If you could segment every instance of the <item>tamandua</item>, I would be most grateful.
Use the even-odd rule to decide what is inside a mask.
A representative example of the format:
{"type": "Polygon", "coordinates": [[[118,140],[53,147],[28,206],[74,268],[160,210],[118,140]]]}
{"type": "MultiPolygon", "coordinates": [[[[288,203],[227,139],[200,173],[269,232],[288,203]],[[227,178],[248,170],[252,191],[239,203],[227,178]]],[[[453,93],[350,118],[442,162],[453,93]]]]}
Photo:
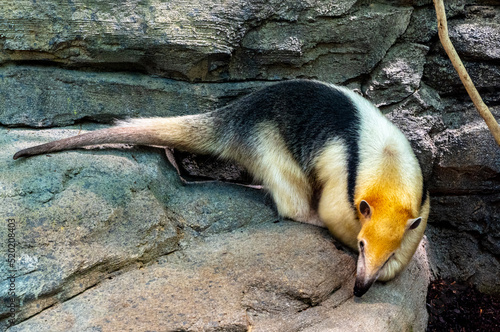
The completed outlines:
{"type": "Polygon", "coordinates": [[[275,84],[252,93],[227,106],[208,113],[176,117],[135,119],[118,123],[115,127],[95,131],[21,150],[14,155],[14,159],[90,145],[109,143],[120,143],[169,146],[195,153],[214,155],[240,163],[269,190],[281,215],[299,221],[327,227],[336,238],[359,252],[354,293],[358,297],[363,295],[376,280],[390,280],[409,263],[423,236],[430,208],[429,196],[424,186],[421,168],[406,138],[375,106],[359,95],[343,87],[309,80],[293,80],[275,84]]]}

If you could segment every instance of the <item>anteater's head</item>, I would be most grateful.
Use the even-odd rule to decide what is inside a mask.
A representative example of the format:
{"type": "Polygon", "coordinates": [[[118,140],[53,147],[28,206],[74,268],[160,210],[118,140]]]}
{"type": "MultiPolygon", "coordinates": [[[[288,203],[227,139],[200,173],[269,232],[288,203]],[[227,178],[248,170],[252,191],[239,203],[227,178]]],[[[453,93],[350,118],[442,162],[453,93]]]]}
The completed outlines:
{"type": "Polygon", "coordinates": [[[366,293],[373,283],[377,280],[388,280],[393,278],[411,259],[422,237],[426,225],[428,210],[428,202],[426,202],[427,210],[419,209],[418,213],[413,212],[409,209],[398,205],[397,203],[390,207],[386,205],[381,207],[376,200],[370,203],[362,199],[358,205],[359,218],[362,225],[357,238],[358,242],[359,255],[357,267],[357,273],[354,291],[354,295],[359,297],[366,293]]]}

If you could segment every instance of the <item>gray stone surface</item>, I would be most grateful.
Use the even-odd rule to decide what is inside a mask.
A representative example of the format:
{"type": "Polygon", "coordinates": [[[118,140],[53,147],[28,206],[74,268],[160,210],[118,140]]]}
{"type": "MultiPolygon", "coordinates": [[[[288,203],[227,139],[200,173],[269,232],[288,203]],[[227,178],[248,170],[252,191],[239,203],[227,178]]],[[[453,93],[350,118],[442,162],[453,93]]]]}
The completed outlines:
{"type": "Polygon", "coordinates": [[[249,326],[277,331],[302,323],[319,319],[318,315],[310,315],[307,311],[328,299],[338,305],[348,299],[350,291],[339,290],[355,269],[355,262],[353,258],[337,250],[322,230],[308,226],[287,222],[247,228],[229,233],[192,241],[187,249],[161,258],[153,264],[118,275],[85,292],[82,296],[69,300],[10,330],[13,331],[53,331],[62,319],[67,321],[60,331],[80,331],[98,327],[104,331],[128,330],[154,330],[163,331],[186,330],[196,331],[219,330],[247,330],[249,326]],[[128,289],[123,295],[122,289],[128,289]]]}
{"type": "Polygon", "coordinates": [[[459,53],[470,59],[475,59],[480,61],[489,60],[500,60],[500,8],[481,6],[469,6],[466,10],[466,19],[457,20],[450,25],[449,30],[450,38],[459,53]]]}
{"type": "MultiPolygon", "coordinates": [[[[423,247],[407,271],[393,282],[383,285],[375,285],[363,299],[353,304],[352,295],[356,261],[352,254],[337,250],[328,231],[313,226],[287,221],[276,223],[277,217],[272,207],[267,205],[262,191],[228,184],[212,183],[183,186],[161,149],[135,148],[78,150],[14,161],[10,157],[18,149],[31,144],[77,133],[81,129],[72,127],[63,129],[39,130],[2,129],[0,183],[2,187],[0,213],[14,218],[19,226],[16,232],[18,254],[16,288],[22,302],[17,317],[22,322],[8,331],[77,331],[99,329],[103,331],[132,330],[240,330],[293,331],[311,328],[340,314],[349,317],[366,315],[357,308],[364,303],[377,302],[375,312],[394,311],[394,323],[380,325],[379,331],[396,330],[394,326],[406,326],[422,331],[427,318],[424,299],[430,272],[423,247]]],[[[7,298],[8,283],[5,279],[0,285],[1,298],[7,298]]],[[[8,275],[7,265],[3,264],[1,274],[8,275]]],[[[0,229],[0,237],[6,238],[5,229],[0,229]]],[[[95,125],[83,129],[95,129],[95,125]]]]}
{"type": "Polygon", "coordinates": [[[279,79],[297,77],[311,77],[337,83],[343,82],[369,72],[383,57],[392,44],[406,29],[412,12],[410,7],[399,7],[384,5],[376,5],[368,7],[364,7],[347,16],[333,19],[325,18],[303,22],[268,22],[250,31],[242,41],[242,48],[235,53],[235,58],[230,67],[230,73],[232,77],[243,79],[247,77],[279,79]],[[357,31],[364,31],[360,35],[357,31]]]}
{"type": "MultiPolygon", "coordinates": [[[[124,1],[109,3],[83,0],[66,2],[6,0],[0,8],[0,218],[14,216],[19,222],[18,290],[22,302],[15,330],[72,329],[77,321],[93,331],[94,321],[107,328],[127,322],[143,328],[148,321],[188,330],[183,321],[195,330],[258,330],[267,325],[293,331],[361,330],[356,324],[368,321],[378,330],[425,330],[425,264],[418,259],[400,278],[384,285],[378,284],[359,303],[350,298],[350,275],[338,290],[329,283],[319,284],[309,276],[324,278],[327,271],[343,272],[333,264],[346,255],[334,249],[326,232],[305,225],[272,222],[276,220],[273,204],[261,191],[228,184],[210,183],[183,186],[161,149],[124,147],[120,150],[80,150],[14,162],[10,158],[17,149],[98,127],[94,122],[111,123],[114,118],[191,114],[213,109],[276,80],[303,77],[345,84],[373,100],[410,140],[420,161],[431,192],[432,206],[428,229],[430,265],[434,276],[470,281],[484,291],[499,294],[500,202],[499,150],[469,100],[458,78],[438,41],[432,0],[258,1],[124,1]],[[161,319],[155,308],[166,308],[173,286],[153,277],[169,275],[183,288],[187,307],[198,313],[197,300],[208,307],[199,321],[192,317],[161,319]],[[267,258],[261,261],[241,251],[237,244],[250,243],[255,233],[270,235],[252,247],[267,258]],[[235,249],[231,267],[220,273],[222,255],[217,246],[235,249]],[[301,247],[312,251],[297,253],[281,236],[280,231],[294,239],[305,238],[301,247]],[[210,295],[204,298],[184,280],[194,277],[210,295]],[[287,284],[278,282],[283,271],[299,270],[287,284]],[[209,279],[229,283],[229,290],[213,290],[209,279]],[[132,310],[137,305],[150,311],[142,320],[132,310]],[[224,317],[215,320],[211,308],[220,304],[224,317]],[[57,127],[77,124],[82,126],[36,131],[32,127],[57,127]],[[284,251],[275,257],[269,253],[278,242],[284,251]],[[326,252],[339,253],[331,262],[323,260],[326,252]],[[350,310],[366,314],[343,320],[339,313],[354,317],[350,310]],[[141,298],[139,279],[150,292],[141,298]],[[264,264],[276,257],[276,271],[264,264]],[[182,263],[184,256],[204,269],[182,263]],[[242,277],[240,285],[231,281],[231,274],[242,277]],[[313,267],[303,260],[306,256],[320,265],[313,267]],[[120,307],[109,302],[121,295],[120,307]],[[326,297],[326,288],[337,290],[326,297]],[[298,296],[299,287],[308,294],[298,296]],[[203,280],[197,273],[208,273],[203,280]]],[[[500,119],[500,73],[498,47],[500,8],[494,1],[461,1],[446,2],[451,36],[477,86],[496,117],[500,119]]],[[[184,164],[191,173],[211,175],[217,164],[205,167],[190,157],[184,164]]],[[[0,291],[7,291],[7,267],[2,261],[0,291]]],[[[0,315],[5,328],[6,311],[3,306],[0,315]]],[[[0,239],[6,239],[6,228],[0,228],[0,239]]]]}
{"type": "Polygon", "coordinates": [[[156,0],[145,2],[132,0],[114,3],[79,1],[58,5],[51,1],[29,2],[7,0],[0,10],[0,17],[5,17],[0,26],[1,41],[0,62],[27,60],[52,61],[74,66],[113,66],[118,69],[131,69],[151,72],[167,76],[192,80],[219,79],[226,77],[233,54],[245,35],[262,22],[273,19],[281,21],[314,20],[318,17],[324,18],[335,17],[346,13],[356,1],[348,0],[335,4],[325,0],[295,2],[271,1],[231,1],[214,3],[208,0],[194,1],[179,0],[167,3],[156,0]]]}
{"type": "Polygon", "coordinates": [[[437,274],[443,277],[468,280],[485,292],[497,293],[500,286],[500,265],[497,258],[500,253],[500,202],[499,198],[500,188],[498,177],[500,170],[500,149],[493,144],[483,144],[494,139],[480,119],[456,129],[447,129],[434,139],[438,153],[434,169],[433,180],[430,184],[430,188],[435,194],[433,200],[428,233],[433,244],[431,251],[435,262],[447,262],[436,265],[437,274]]]}
{"type": "Polygon", "coordinates": [[[401,37],[406,41],[417,43],[426,43],[430,42],[432,38],[436,36],[437,32],[437,20],[435,10],[432,5],[425,7],[419,7],[414,10],[408,27],[404,35],[401,37]]]}
{"type": "MultiPolygon", "coordinates": [[[[188,236],[195,236],[202,231],[207,234],[238,228],[244,225],[272,220],[275,216],[273,209],[264,205],[261,193],[253,189],[212,183],[184,187],[164,156],[162,149],[113,151],[77,151],[17,161],[12,161],[12,154],[21,147],[79,133],[79,128],[45,131],[13,130],[1,129],[1,171],[0,178],[1,194],[0,215],[17,219],[18,230],[16,230],[18,262],[17,288],[21,294],[22,308],[18,318],[27,318],[55,303],[71,298],[98,283],[110,273],[178,250],[181,240],[188,236]],[[238,192],[238,200],[231,199],[238,192]]],[[[8,268],[2,263],[1,298],[6,298],[8,268]]],[[[7,228],[1,228],[0,238],[7,239],[7,228]]]]}
{"type": "Polygon", "coordinates": [[[8,330],[11,331],[77,331],[97,329],[103,331],[132,330],[182,330],[199,331],[228,330],[247,331],[250,327],[254,331],[339,331],[347,326],[353,331],[389,331],[422,330],[426,324],[426,309],[422,304],[414,308],[415,303],[423,303],[427,275],[425,251],[421,249],[409,270],[394,282],[387,285],[375,285],[373,291],[362,299],[353,300],[351,292],[356,261],[350,256],[337,250],[324,230],[311,226],[289,222],[248,227],[229,233],[192,241],[187,249],[162,257],[155,263],[111,277],[76,297],[50,308],[31,319],[8,330]],[[373,317],[389,314],[390,320],[381,320],[374,325],[373,318],[368,319],[367,312],[373,317]],[[416,284],[409,281],[417,276],[416,284]]]}
{"type": "MultiPolygon", "coordinates": [[[[424,70],[424,81],[431,86],[443,94],[461,94],[465,97],[466,91],[461,82],[459,77],[448,58],[442,54],[431,55],[426,64],[424,70]]],[[[494,89],[500,84],[500,66],[495,62],[486,61],[484,62],[477,62],[469,61],[464,57],[464,65],[475,85],[483,94],[494,93],[494,89]]],[[[498,99],[498,93],[495,98],[498,99]]]]}
{"type": "Polygon", "coordinates": [[[394,45],[387,53],[383,59],[379,64],[371,73],[371,78],[366,87],[364,93],[373,103],[379,107],[396,103],[401,101],[416,92],[420,85],[425,63],[425,56],[428,51],[428,47],[420,44],[406,43],[394,45]]]}
{"type": "Polygon", "coordinates": [[[138,74],[122,73],[102,73],[71,70],[53,67],[7,65],[0,68],[0,103],[6,105],[0,109],[0,123],[9,126],[22,126],[43,127],[69,125],[77,121],[88,120],[103,122],[109,122],[117,118],[164,116],[173,116],[198,113],[212,110],[239,96],[246,94],[266,84],[257,82],[236,83],[232,84],[221,83],[201,84],[194,85],[184,82],[138,74]]]}

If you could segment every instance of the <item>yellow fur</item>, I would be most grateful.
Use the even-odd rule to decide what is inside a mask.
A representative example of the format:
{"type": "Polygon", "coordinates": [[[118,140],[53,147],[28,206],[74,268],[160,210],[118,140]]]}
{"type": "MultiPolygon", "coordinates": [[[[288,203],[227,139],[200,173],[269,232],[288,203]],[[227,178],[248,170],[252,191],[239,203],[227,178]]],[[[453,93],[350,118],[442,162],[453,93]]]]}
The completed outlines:
{"type": "MultiPolygon", "coordinates": [[[[365,245],[364,262],[364,267],[367,278],[378,276],[378,280],[388,280],[392,278],[409,263],[423,235],[428,215],[422,215],[421,207],[422,187],[422,177],[418,163],[403,135],[396,131],[390,138],[378,142],[373,140],[360,149],[361,154],[371,155],[370,163],[360,164],[355,195],[355,206],[359,207],[362,199],[370,205],[371,215],[367,220],[358,210],[358,217],[361,222],[362,226],[357,237],[358,242],[363,241],[365,245]],[[416,229],[408,229],[412,220],[422,216],[421,225],[416,229]]],[[[393,129],[387,126],[386,130],[393,129]]]]}
{"type": "Polygon", "coordinates": [[[400,246],[394,253],[393,257],[384,267],[379,276],[378,280],[385,281],[391,280],[393,278],[408,264],[422,239],[425,230],[430,209],[430,200],[429,197],[423,205],[419,215],[422,219],[421,224],[416,229],[406,230],[406,231],[400,246]]]}

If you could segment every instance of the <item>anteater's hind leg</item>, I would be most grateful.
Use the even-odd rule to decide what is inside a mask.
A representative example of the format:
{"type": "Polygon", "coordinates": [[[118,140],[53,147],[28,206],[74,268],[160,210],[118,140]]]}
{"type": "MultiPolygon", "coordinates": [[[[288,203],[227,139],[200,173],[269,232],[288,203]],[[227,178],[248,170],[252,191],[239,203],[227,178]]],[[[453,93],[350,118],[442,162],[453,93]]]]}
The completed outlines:
{"type": "Polygon", "coordinates": [[[278,212],[283,216],[298,221],[313,224],[318,226],[325,227],[319,218],[317,214],[311,207],[312,196],[313,192],[311,184],[306,175],[294,159],[276,130],[268,127],[264,127],[259,130],[258,144],[254,147],[253,156],[241,161],[250,171],[257,178],[261,180],[266,188],[270,191],[277,206],[278,212]]]}
{"type": "MultiPolygon", "coordinates": [[[[285,217],[301,222],[309,223],[319,226],[325,227],[319,218],[316,212],[312,210],[311,206],[312,190],[308,182],[303,173],[297,173],[294,165],[287,163],[287,165],[264,164],[259,165],[264,176],[262,180],[264,185],[270,192],[276,204],[279,214],[285,217]],[[285,166],[286,168],[280,167],[285,166]]],[[[297,164],[297,170],[301,171],[297,164]]]]}
{"type": "MultiPolygon", "coordinates": [[[[287,217],[296,221],[307,223],[323,227],[325,226],[315,211],[311,209],[311,203],[310,187],[301,185],[299,178],[289,178],[284,179],[281,176],[275,179],[264,181],[264,184],[270,191],[276,204],[278,211],[282,216],[287,217]]],[[[282,175],[288,176],[285,172],[282,175]]]]}

